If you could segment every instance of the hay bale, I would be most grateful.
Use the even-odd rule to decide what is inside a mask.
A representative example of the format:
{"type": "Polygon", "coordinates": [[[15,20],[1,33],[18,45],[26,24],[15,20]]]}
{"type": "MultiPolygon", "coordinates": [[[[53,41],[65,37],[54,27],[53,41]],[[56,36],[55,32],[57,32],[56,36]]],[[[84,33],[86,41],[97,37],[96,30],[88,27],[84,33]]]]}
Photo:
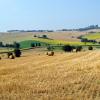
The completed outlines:
{"type": "Polygon", "coordinates": [[[12,52],[8,52],[7,55],[7,56],[9,59],[12,54],[13,56],[13,53],[12,52]]]}
{"type": "Polygon", "coordinates": [[[11,59],[15,59],[14,55],[10,55],[9,58],[11,59]]]}
{"type": "Polygon", "coordinates": [[[47,52],[47,55],[50,56],[54,56],[54,52],[52,50],[51,52],[47,52]]]}

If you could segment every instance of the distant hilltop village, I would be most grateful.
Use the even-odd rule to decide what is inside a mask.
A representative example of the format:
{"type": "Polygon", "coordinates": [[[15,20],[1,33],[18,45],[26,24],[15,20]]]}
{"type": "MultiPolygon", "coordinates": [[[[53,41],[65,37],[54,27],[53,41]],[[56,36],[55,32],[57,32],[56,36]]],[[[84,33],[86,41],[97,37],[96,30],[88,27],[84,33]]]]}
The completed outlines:
{"type": "MultiPolygon", "coordinates": [[[[93,29],[100,29],[100,27],[97,25],[91,25],[89,26],[84,28],[72,29],[67,29],[55,30],[58,31],[85,31],[93,29]]],[[[54,32],[54,30],[9,30],[6,32],[54,32]]]]}

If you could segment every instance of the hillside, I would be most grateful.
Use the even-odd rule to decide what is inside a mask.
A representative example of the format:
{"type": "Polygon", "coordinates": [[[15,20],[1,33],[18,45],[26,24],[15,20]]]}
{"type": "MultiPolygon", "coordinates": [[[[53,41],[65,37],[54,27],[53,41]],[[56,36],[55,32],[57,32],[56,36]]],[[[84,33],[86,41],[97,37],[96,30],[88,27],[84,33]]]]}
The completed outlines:
{"type": "Polygon", "coordinates": [[[100,100],[100,51],[95,51],[91,52],[89,51],[78,53],[56,53],[55,56],[51,57],[45,55],[45,52],[35,51],[27,51],[29,52],[25,52],[21,58],[18,58],[14,60],[8,59],[2,59],[0,62],[0,100],[77,100],[100,100]]]}
{"type": "Polygon", "coordinates": [[[92,40],[90,39],[100,41],[100,32],[96,32],[98,33],[91,33],[83,36],[83,38],[86,38],[92,40]]]}
{"type": "Polygon", "coordinates": [[[15,41],[19,41],[18,42],[26,40],[32,40],[34,37],[34,35],[40,36],[45,35],[47,35],[49,38],[59,40],[71,41],[72,43],[72,41],[77,42],[81,40],[77,39],[78,36],[88,34],[86,32],[82,32],[72,31],[70,32],[28,32],[24,33],[26,32],[14,33],[0,33],[0,41],[4,42],[5,43],[11,43],[15,41]]]}

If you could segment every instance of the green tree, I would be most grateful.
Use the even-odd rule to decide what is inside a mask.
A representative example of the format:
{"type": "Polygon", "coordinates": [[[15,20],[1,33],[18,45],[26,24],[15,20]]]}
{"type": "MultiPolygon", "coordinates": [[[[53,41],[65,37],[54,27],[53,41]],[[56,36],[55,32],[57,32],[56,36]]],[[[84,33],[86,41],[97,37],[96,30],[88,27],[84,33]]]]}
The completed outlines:
{"type": "Polygon", "coordinates": [[[89,45],[88,50],[93,50],[93,48],[94,47],[90,46],[89,45]]]}
{"type": "Polygon", "coordinates": [[[73,51],[73,47],[69,45],[64,45],[62,49],[66,52],[72,52],[73,51]]]}

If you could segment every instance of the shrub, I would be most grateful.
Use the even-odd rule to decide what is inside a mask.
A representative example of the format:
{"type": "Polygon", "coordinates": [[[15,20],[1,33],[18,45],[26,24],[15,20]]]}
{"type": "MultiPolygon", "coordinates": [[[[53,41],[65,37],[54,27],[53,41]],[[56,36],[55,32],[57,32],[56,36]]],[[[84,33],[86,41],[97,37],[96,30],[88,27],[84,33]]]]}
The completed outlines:
{"type": "Polygon", "coordinates": [[[35,37],[37,37],[36,33],[34,36],[35,37]]]}
{"type": "Polygon", "coordinates": [[[31,43],[31,47],[35,47],[35,44],[33,43],[31,43]]]}
{"type": "Polygon", "coordinates": [[[48,38],[47,35],[42,35],[42,38],[47,39],[48,38]]]}
{"type": "Polygon", "coordinates": [[[21,52],[20,49],[16,49],[15,48],[14,53],[16,57],[20,57],[21,56],[21,52]]]}
{"type": "Polygon", "coordinates": [[[52,51],[53,49],[53,47],[49,45],[47,48],[48,51],[52,51]]]}
{"type": "Polygon", "coordinates": [[[38,43],[38,46],[41,46],[41,43],[38,43]]]}
{"type": "Polygon", "coordinates": [[[16,42],[14,42],[14,47],[15,49],[19,49],[20,48],[20,44],[16,42]]]}
{"type": "Polygon", "coordinates": [[[63,48],[64,51],[67,52],[71,52],[73,49],[73,47],[69,45],[64,45],[63,48]]]}
{"type": "Polygon", "coordinates": [[[88,50],[93,50],[93,48],[94,47],[90,46],[89,45],[88,50]]]}
{"type": "Polygon", "coordinates": [[[0,47],[3,47],[3,42],[0,42],[0,47]]]}
{"type": "Polygon", "coordinates": [[[38,45],[38,43],[35,43],[36,48],[38,45]]]}
{"type": "Polygon", "coordinates": [[[82,46],[77,46],[76,48],[76,52],[78,52],[79,50],[79,53],[82,49],[82,46]]]}

